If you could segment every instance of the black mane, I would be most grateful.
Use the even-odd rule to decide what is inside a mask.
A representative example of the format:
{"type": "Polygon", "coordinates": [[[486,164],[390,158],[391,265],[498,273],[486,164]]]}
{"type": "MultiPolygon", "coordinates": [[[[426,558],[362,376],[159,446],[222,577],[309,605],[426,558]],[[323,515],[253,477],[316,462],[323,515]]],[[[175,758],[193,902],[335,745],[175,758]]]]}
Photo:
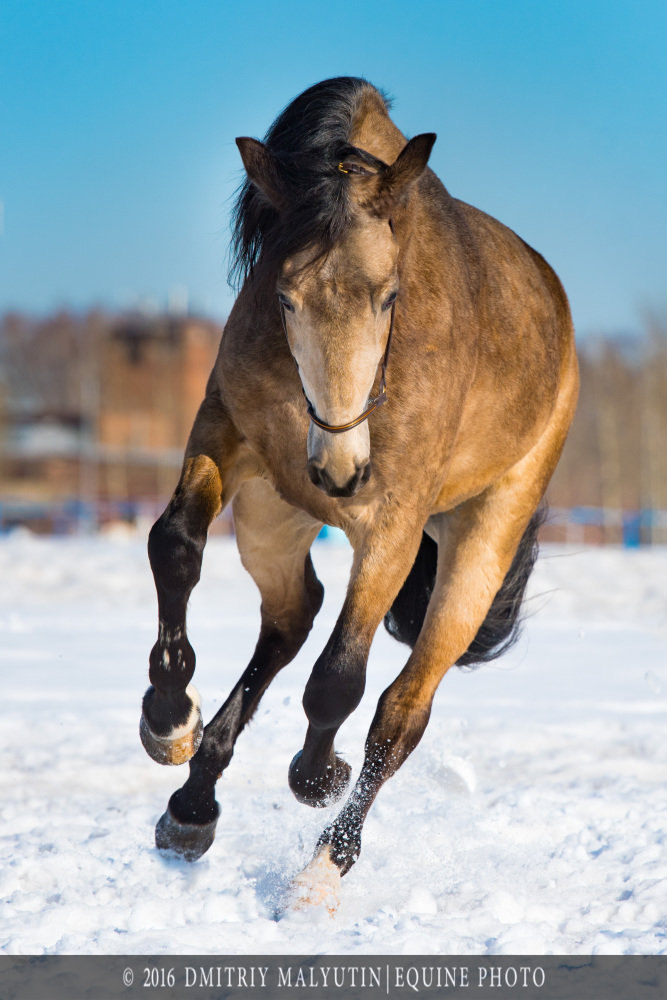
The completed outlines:
{"type": "Polygon", "coordinates": [[[279,266],[286,257],[312,245],[316,255],[328,252],[339,239],[349,220],[349,213],[345,177],[336,167],[349,146],[349,133],[363,94],[373,87],[364,79],[352,77],[338,77],[320,83],[306,90],[286,107],[267,132],[264,142],[277,159],[281,169],[281,178],[289,207],[281,219],[259,189],[247,178],[239,190],[232,217],[232,238],[229,277],[231,285],[240,285],[253,271],[261,257],[270,266],[279,266]]]}

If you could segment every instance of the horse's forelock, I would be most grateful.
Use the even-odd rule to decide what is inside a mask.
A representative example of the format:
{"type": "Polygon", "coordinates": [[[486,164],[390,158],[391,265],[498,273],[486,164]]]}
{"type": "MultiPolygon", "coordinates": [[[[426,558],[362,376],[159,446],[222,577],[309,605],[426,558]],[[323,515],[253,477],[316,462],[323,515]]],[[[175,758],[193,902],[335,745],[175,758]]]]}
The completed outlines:
{"type": "MultiPolygon", "coordinates": [[[[344,173],[337,169],[341,158],[350,152],[349,137],[353,122],[364,95],[376,89],[362,78],[341,77],[325,81],[308,89],[286,107],[268,130],[264,142],[278,162],[287,208],[281,216],[251,180],[246,179],[240,188],[233,213],[232,252],[229,275],[231,284],[239,285],[252,273],[261,256],[273,270],[288,257],[310,247],[315,257],[329,252],[340,238],[350,221],[350,207],[344,173]]],[[[385,106],[389,106],[388,100],[380,94],[385,106]]]]}

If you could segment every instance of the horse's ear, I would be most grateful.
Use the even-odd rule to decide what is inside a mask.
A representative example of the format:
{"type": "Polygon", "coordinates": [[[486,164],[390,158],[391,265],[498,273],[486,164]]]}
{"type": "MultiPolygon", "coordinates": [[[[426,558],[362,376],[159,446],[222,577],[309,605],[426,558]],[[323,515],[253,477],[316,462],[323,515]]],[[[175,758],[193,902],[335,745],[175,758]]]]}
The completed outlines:
{"type": "Polygon", "coordinates": [[[236,143],[249,179],[257,186],[271,204],[278,210],[283,208],[286,200],[283,193],[278,163],[275,157],[266,146],[257,140],[249,137],[237,137],[236,143]]]}
{"type": "Polygon", "coordinates": [[[425,133],[414,137],[405,146],[395,161],[381,174],[374,200],[374,209],[382,214],[391,215],[394,207],[408,191],[412,184],[419,179],[427,165],[431,150],[436,139],[436,133],[425,133]]]}

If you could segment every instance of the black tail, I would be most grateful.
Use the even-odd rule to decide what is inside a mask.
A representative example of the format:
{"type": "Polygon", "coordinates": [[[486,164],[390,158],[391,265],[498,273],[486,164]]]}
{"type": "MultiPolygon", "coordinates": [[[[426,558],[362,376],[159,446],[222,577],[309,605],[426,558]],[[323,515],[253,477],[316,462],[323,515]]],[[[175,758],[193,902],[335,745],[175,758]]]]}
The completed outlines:
{"type": "MultiPolygon", "coordinates": [[[[535,512],[521,540],[509,570],[476,636],[468,649],[456,662],[461,666],[487,662],[500,656],[517,641],[520,630],[520,610],[526,587],[538,554],[537,534],[546,517],[546,505],[542,504],[535,512]]],[[[413,648],[423,624],[428,604],[434,587],[437,563],[437,545],[425,532],[416,560],[402,588],[384,619],[385,627],[393,637],[413,648]]]]}

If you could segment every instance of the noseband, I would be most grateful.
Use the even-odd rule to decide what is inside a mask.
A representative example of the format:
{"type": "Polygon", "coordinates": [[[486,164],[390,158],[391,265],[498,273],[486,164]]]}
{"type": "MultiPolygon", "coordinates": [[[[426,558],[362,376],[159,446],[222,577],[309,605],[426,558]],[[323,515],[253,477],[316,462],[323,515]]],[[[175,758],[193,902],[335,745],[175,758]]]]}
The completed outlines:
{"type": "MultiPolygon", "coordinates": [[[[378,395],[369,401],[369,405],[363,413],[347,423],[340,425],[330,425],[318,418],[313,407],[304,390],[303,391],[307,406],[307,411],[311,421],[318,427],[331,434],[339,434],[355,428],[366,420],[376,410],[387,401],[386,382],[386,374],[394,325],[395,301],[391,306],[390,326],[386,345],[381,367],[381,376],[378,395]]],[[[287,328],[284,305],[280,302],[280,309],[283,328],[287,340],[287,328]]]]}

